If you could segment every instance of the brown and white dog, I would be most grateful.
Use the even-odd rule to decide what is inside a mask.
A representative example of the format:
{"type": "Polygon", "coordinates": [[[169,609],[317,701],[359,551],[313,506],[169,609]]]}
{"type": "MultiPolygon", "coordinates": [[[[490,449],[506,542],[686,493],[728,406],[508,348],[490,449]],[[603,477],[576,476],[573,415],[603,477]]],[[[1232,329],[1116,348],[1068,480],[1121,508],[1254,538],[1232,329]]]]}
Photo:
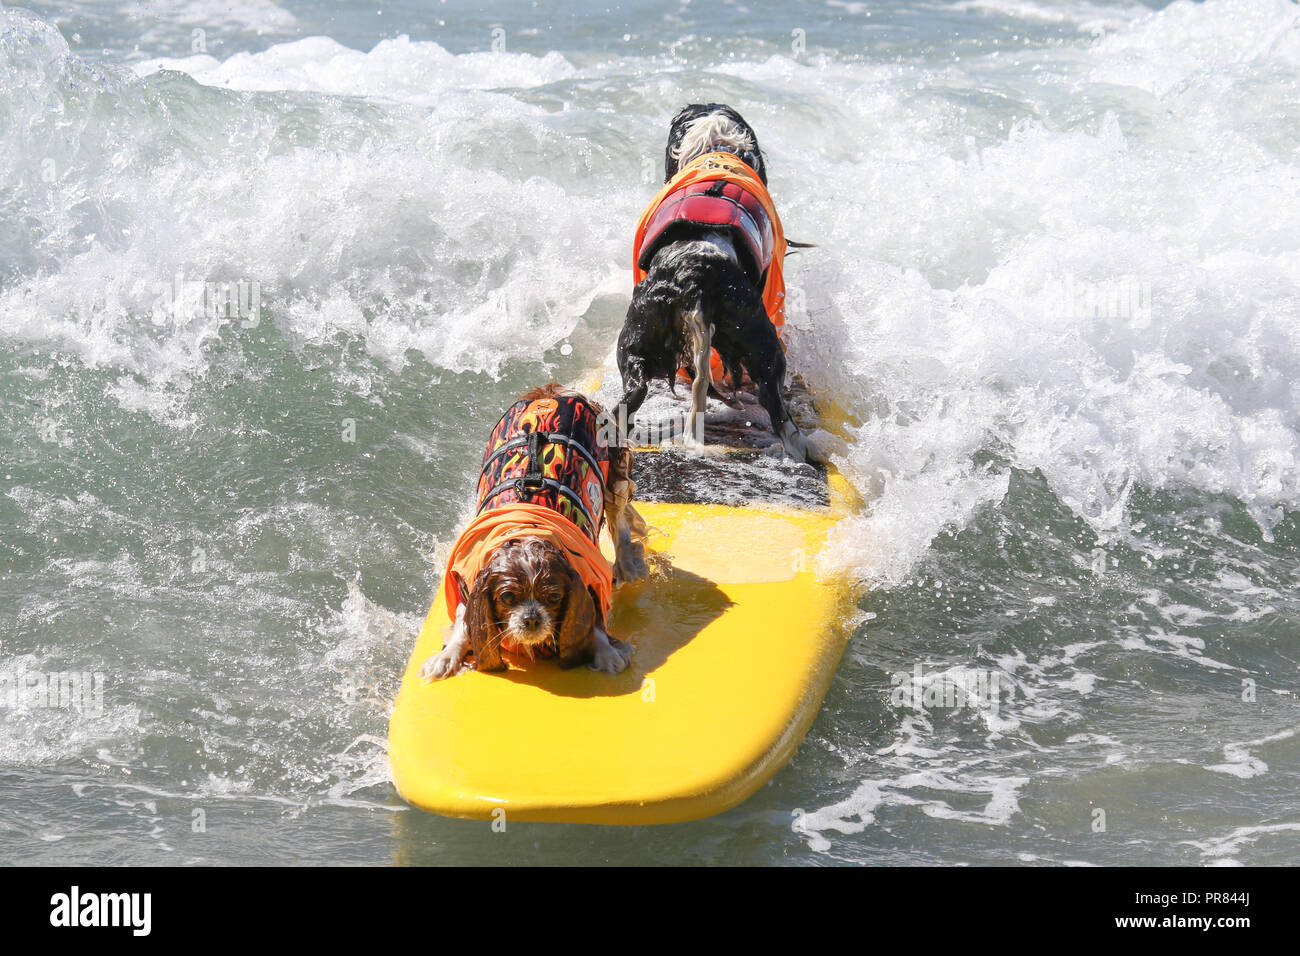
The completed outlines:
{"type": "Polygon", "coordinates": [[[503,650],[529,657],[554,656],[563,668],[585,663],[595,670],[613,674],[627,668],[633,647],[607,634],[606,619],[614,585],[646,577],[645,524],[632,505],[632,449],[607,440],[617,434],[599,406],[581,394],[553,384],[527,392],[501,417],[485,451],[478,487],[479,513],[454,544],[443,583],[452,627],[443,648],[427,660],[420,671],[426,681],[440,680],[468,669],[490,671],[505,669],[503,650]],[[599,530],[607,521],[617,560],[612,570],[598,548],[599,530]]]}

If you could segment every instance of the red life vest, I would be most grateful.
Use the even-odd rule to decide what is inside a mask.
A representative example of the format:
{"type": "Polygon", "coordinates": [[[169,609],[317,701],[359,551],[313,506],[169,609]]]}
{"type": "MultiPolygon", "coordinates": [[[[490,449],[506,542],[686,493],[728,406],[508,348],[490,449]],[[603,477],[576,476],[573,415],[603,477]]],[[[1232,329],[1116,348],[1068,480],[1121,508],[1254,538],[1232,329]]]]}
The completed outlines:
{"type": "Polygon", "coordinates": [[[760,199],[738,184],[717,179],[712,181],[694,182],[674,190],[662,200],[646,227],[636,264],[643,270],[648,271],[651,261],[662,246],[679,238],[684,227],[709,227],[729,234],[736,240],[742,266],[754,284],[761,286],[772,259],[775,245],[773,227],[760,199]]]}
{"type": "Polygon", "coordinates": [[[604,517],[604,496],[609,467],[609,449],[603,440],[596,410],[580,395],[571,395],[516,402],[497,422],[485,451],[478,486],[479,514],[509,508],[512,504],[525,503],[546,506],[569,520],[597,546],[604,517]]]}

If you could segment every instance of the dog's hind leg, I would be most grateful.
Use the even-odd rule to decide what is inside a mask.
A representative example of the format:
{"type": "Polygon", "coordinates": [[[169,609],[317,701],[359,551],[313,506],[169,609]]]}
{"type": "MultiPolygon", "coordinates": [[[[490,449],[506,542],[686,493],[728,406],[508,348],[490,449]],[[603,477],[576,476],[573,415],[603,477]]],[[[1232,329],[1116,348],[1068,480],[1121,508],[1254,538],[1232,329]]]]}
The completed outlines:
{"type": "Polygon", "coordinates": [[[772,430],[780,440],[786,454],[798,462],[814,462],[807,440],[792,419],[781,395],[779,386],[771,386],[764,382],[759,382],[758,391],[758,401],[767,411],[767,415],[772,421],[772,430]]]}
{"type": "Polygon", "coordinates": [[[796,425],[780,392],[780,383],[784,375],[785,362],[782,354],[780,364],[781,375],[766,377],[758,382],[759,402],[769,415],[775,435],[780,439],[786,453],[793,459],[800,462],[814,462],[808,443],[805,437],[796,425]]]}
{"type": "Polygon", "coordinates": [[[609,480],[606,489],[606,513],[608,528],[615,550],[614,571],[614,582],[619,585],[641,580],[648,576],[644,542],[649,533],[644,520],[637,512],[631,502],[637,486],[631,477],[632,449],[625,447],[611,449],[609,480]]]}
{"type": "Polygon", "coordinates": [[[623,387],[623,393],[618,405],[612,412],[619,427],[618,446],[628,445],[628,431],[635,428],[635,415],[646,399],[651,378],[650,358],[655,352],[656,311],[647,304],[644,292],[639,285],[634,292],[624,325],[618,338],[616,356],[623,387]]]}
{"type": "Polygon", "coordinates": [[[713,325],[705,320],[701,308],[697,305],[681,316],[690,346],[695,369],[691,395],[691,408],[688,420],[687,443],[702,445],[704,441],[705,412],[710,381],[710,359],[712,348],[712,339],[715,329],[713,325]]]}
{"type": "Polygon", "coordinates": [[[773,431],[790,457],[799,462],[812,462],[813,458],[808,442],[793,420],[781,392],[787,368],[784,352],[776,332],[767,317],[760,300],[756,297],[747,305],[743,324],[744,334],[733,340],[733,345],[749,374],[757,386],[759,403],[768,413],[773,431]]]}
{"type": "Polygon", "coordinates": [[[644,580],[650,574],[645,554],[644,533],[637,533],[645,527],[644,521],[630,504],[625,508],[618,526],[611,525],[611,533],[615,546],[614,583],[618,585],[644,580]]]}

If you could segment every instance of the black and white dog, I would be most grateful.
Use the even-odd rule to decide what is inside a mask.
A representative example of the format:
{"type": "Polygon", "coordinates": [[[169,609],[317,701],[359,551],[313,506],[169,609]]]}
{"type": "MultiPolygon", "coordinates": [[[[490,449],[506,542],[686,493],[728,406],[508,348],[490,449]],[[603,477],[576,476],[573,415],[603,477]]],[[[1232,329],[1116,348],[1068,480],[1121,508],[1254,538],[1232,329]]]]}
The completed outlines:
{"type": "MultiPolygon", "coordinates": [[[[698,184],[680,195],[676,189],[661,201],[660,210],[677,201],[671,212],[655,213],[645,242],[638,248],[638,264],[647,274],[636,286],[618,343],[617,360],[624,388],[622,401],[628,421],[645,400],[650,380],[675,378],[679,368],[689,369],[693,377],[689,434],[701,438],[705,403],[710,381],[710,350],[716,349],[735,392],[747,372],[787,454],[799,461],[810,460],[809,446],[791,417],[781,391],[787,370],[783,346],[764,305],[763,288],[772,255],[784,255],[784,249],[772,249],[772,228],[759,200],[744,191],[715,182],[698,184]]],[[[721,104],[696,104],[683,108],[671,122],[665,157],[666,183],[698,158],[715,153],[729,154],[745,162],[767,187],[765,160],[753,130],[736,110],[721,104]]]]}

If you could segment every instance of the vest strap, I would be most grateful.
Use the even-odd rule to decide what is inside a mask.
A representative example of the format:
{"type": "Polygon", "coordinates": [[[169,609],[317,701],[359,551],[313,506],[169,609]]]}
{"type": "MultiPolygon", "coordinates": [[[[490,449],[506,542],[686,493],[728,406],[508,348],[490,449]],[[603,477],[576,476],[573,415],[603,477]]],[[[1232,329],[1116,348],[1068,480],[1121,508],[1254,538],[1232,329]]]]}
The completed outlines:
{"type": "Polygon", "coordinates": [[[595,521],[582,498],[578,493],[564,484],[553,479],[542,477],[531,479],[526,476],[522,478],[508,479],[498,484],[485,496],[476,513],[482,513],[497,495],[504,491],[513,489],[521,493],[527,490],[538,490],[548,488],[562,494],[573,502],[587,519],[591,527],[597,528],[595,521]]]}
{"type": "Polygon", "coordinates": [[[545,441],[554,443],[563,444],[578,451],[595,471],[602,472],[601,467],[592,454],[581,442],[561,433],[537,433],[531,432],[527,435],[519,436],[504,443],[490,455],[484,463],[481,473],[486,472],[488,466],[500,456],[524,445],[530,445],[530,471],[534,461],[540,459],[540,455],[535,454],[530,444],[533,435],[538,435],[545,441]]]}

